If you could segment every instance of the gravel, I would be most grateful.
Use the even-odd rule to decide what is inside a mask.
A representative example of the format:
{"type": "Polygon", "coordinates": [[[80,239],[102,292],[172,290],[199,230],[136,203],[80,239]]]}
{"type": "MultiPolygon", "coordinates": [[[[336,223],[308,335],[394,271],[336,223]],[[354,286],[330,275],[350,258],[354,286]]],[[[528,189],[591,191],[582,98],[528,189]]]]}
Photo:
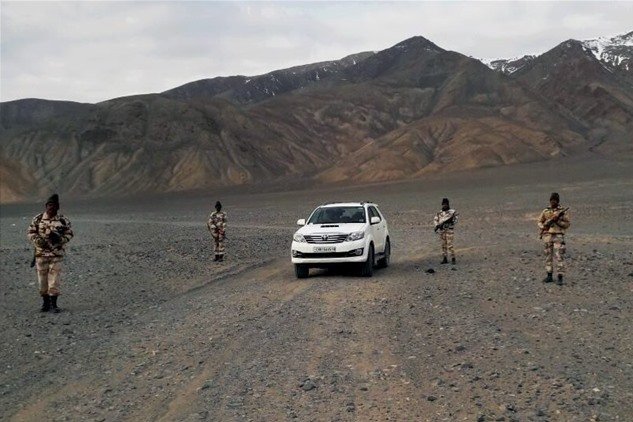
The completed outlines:
{"type": "Polygon", "coordinates": [[[414,183],[305,192],[238,194],[221,198],[229,217],[227,259],[215,264],[204,220],[216,198],[181,196],[139,201],[62,203],[62,210],[71,220],[77,236],[70,245],[64,268],[60,314],[40,314],[34,271],[28,267],[31,251],[25,239],[26,225],[41,206],[3,206],[0,221],[0,360],[0,419],[33,420],[46,416],[54,420],[386,420],[601,420],[627,419],[633,412],[633,368],[631,364],[633,243],[633,183],[627,174],[583,181],[581,172],[561,175],[555,182],[536,171],[533,179],[486,179],[486,173],[432,184],[414,183]],[[318,270],[307,279],[295,279],[288,248],[298,218],[305,217],[320,201],[373,199],[388,217],[393,240],[393,262],[370,278],[362,278],[349,271],[318,270]],[[572,227],[567,238],[569,270],[564,287],[543,284],[543,258],[534,220],[554,189],[572,209],[572,227]],[[457,271],[437,266],[441,259],[438,240],[429,222],[444,196],[463,216],[456,229],[457,271]],[[424,274],[423,268],[438,268],[432,278],[424,274]]]}

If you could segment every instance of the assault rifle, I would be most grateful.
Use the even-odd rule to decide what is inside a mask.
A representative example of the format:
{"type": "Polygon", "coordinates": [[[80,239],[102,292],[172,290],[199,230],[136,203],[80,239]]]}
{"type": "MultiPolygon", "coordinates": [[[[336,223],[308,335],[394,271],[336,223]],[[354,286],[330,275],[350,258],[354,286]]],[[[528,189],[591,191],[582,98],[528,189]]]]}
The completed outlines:
{"type": "MultiPolygon", "coordinates": [[[[49,236],[49,241],[52,246],[53,246],[57,245],[61,243],[63,238],[63,231],[62,227],[52,231],[49,236]]],[[[34,250],[33,257],[30,266],[32,268],[34,267],[36,263],[36,259],[37,247],[35,247],[34,250]]]]}
{"type": "Polygon", "coordinates": [[[436,232],[439,230],[444,228],[451,223],[452,223],[456,215],[456,212],[454,212],[449,218],[440,223],[435,226],[434,232],[436,232]]]}
{"type": "Polygon", "coordinates": [[[62,243],[63,235],[63,231],[62,227],[52,231],[49,235],[49,241],[52,246],[58,245],[62,243]]]}
{"type": "Polygon", "coordinates": [[[36,243],[33,250],[33,257],[29,267],[33,268],[35,266],[36,262],[37,247],[42,245],[45,241],[43,238],[38,236],[36,243]]]}
{"type": "Polygon", "coordinates": [[[219,236],[222,240],[226,240],[227,238],[225,232],[225,230],[220,230],[216,228],[214,230],[207,222],[207,227],[209,231],[212,235],[213,237],[214,232],[218,231],[217,232],[219,236]]]}
{"type": "Polygon", "coordinates": [[[558,212],[551,218],[545,222],[543,224],[544,228],[540,231],[539,239],[542,239],[542,236],[547,232],[549,228],[559,220],[570,208],[571,207],[567,207],[562,210],[558,212]]]}

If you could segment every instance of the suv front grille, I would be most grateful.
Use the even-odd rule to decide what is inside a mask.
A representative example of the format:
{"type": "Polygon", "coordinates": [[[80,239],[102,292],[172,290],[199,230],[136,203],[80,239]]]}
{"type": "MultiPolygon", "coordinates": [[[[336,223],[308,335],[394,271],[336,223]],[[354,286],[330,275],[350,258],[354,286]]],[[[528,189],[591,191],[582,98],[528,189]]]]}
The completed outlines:
{"type": "Polygon", "coordinates": [[[302,253],[301,256],[297,256],[300,258],[316,259],[333,258],[338,258],[351,257],[349,256],[355,257],[357,256],[354,250],[350,252],[345,252],[323,253],[302,253]]]}
{"type": "Polygon", "coordinates": [[[306,242],[313,244],[327,244],[340,243],[344,242],[348,235],[346,234],[325,234],[323,235],[305,235],[306,242]]]}

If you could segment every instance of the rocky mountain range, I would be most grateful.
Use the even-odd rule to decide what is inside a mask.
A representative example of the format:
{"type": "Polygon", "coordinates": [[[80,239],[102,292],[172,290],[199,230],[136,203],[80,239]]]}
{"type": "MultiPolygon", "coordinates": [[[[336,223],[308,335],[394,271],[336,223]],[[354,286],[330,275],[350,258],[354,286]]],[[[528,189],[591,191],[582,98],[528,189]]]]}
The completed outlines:
{"type": "Polygon", "coordinates": [[[621,158],[633,158],[633,73],[633,32],[615,38],[584,41],[567,40],[542,55],[507,62],[495,61],[490,68],[478,60],[442,48],[422,37],[413,37],[383,51],[361,53],[338,60],[295,67],[253,77],[237,76],[199,80],[161,93],[118,98],[94,104],[27,99],[1,103],[0,136],[0,195],[2,203],[40,198],[54,190],[72,197],[114,196],[181,191],[260,183],[279,183],[301,179],[315,183],[362,183],[420,177],[428,173],[555,159],[588,152],[621,158]]]}
{"type": "Polygon", "coordinates": [[[510,61],[504,64],[492,62],[491,67],[522,83],[532,91],[553,100],[589,128],[584,136],[593,144],[588,149],[609,154],[630,156],[633,143],[633,97],[633,31],[629,33],[611,38],[601,38],[584,41],[568,40],[539,56],[526,56],[521,59],[510,61]]]}
{"type": "MultiPolygon", "coordinates": [[[[569,40],[569,42],[580,43],[581,47],[592,54],[608,68],[614,71],[618,71],[627,72],[633,69],[633,55],[632,51],[633,43],[633,31],[626,34],[623,34],[612,37],[601,37],[583,41],[569,40]]],[[[541,55],[524,55],[524,56],[507,59],[483,59],[482,62],[492,69],[507,74],[511,74],[521,69],[541,55]]]]}

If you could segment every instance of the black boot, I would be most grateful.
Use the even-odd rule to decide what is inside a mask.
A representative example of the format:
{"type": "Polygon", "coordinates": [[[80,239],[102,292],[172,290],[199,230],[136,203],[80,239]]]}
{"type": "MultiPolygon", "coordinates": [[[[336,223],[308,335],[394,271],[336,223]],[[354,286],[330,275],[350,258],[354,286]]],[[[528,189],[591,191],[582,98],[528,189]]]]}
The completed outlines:
{"type": "Polygon", "coordinates": [[[558,274],[557,279],[557,284],[560,286],[564,285],[563,284],[563,276],[562,274],[558,274]]]}
{"type": "Polygon", "coordinates": [[[543,281],[545,283],[552,283],[554,281],[551,272],[549,272],[548,271],[547,276],[543,281]]]}
{"type": "Polygon", "coordinates": [[[448,257],[444,256],[442,261],[441,264],[447,264],[448,262],[447,258],[448,257]]]}
{"type": "Polygon", "coordinates": [[[42,306],[40,311],[42,312],[46,312],[50,311],[51,307],[51,300],[50,296],[46,295],[43,295],[42,297],[43,301],[42,306]]]}
{"type": "Polygon", "coordinates": [[[51,306],[52,312],[57,313],[61,312],[61,310],[57,305],[57,300],[58,296],[51,296],[50,298],[51,302],[51,306]]]}
{"type": "Polygon", "coordinates": [[[456,258],[454,257],[452,257],[451,261],[452,265],[455,265],[456,263],[456,258]]]}
{"type": "Polygon", "coordinates": [[[224,257],[223,255],[219,255],[218,260],[220,262],[222,262],[224,258],[224,257]]]}
{"type": "Polygon", "coordinates": [[[218,261],[219,259],[219,255],[216,254],[214,258],[214,261],[218,261]]]}

